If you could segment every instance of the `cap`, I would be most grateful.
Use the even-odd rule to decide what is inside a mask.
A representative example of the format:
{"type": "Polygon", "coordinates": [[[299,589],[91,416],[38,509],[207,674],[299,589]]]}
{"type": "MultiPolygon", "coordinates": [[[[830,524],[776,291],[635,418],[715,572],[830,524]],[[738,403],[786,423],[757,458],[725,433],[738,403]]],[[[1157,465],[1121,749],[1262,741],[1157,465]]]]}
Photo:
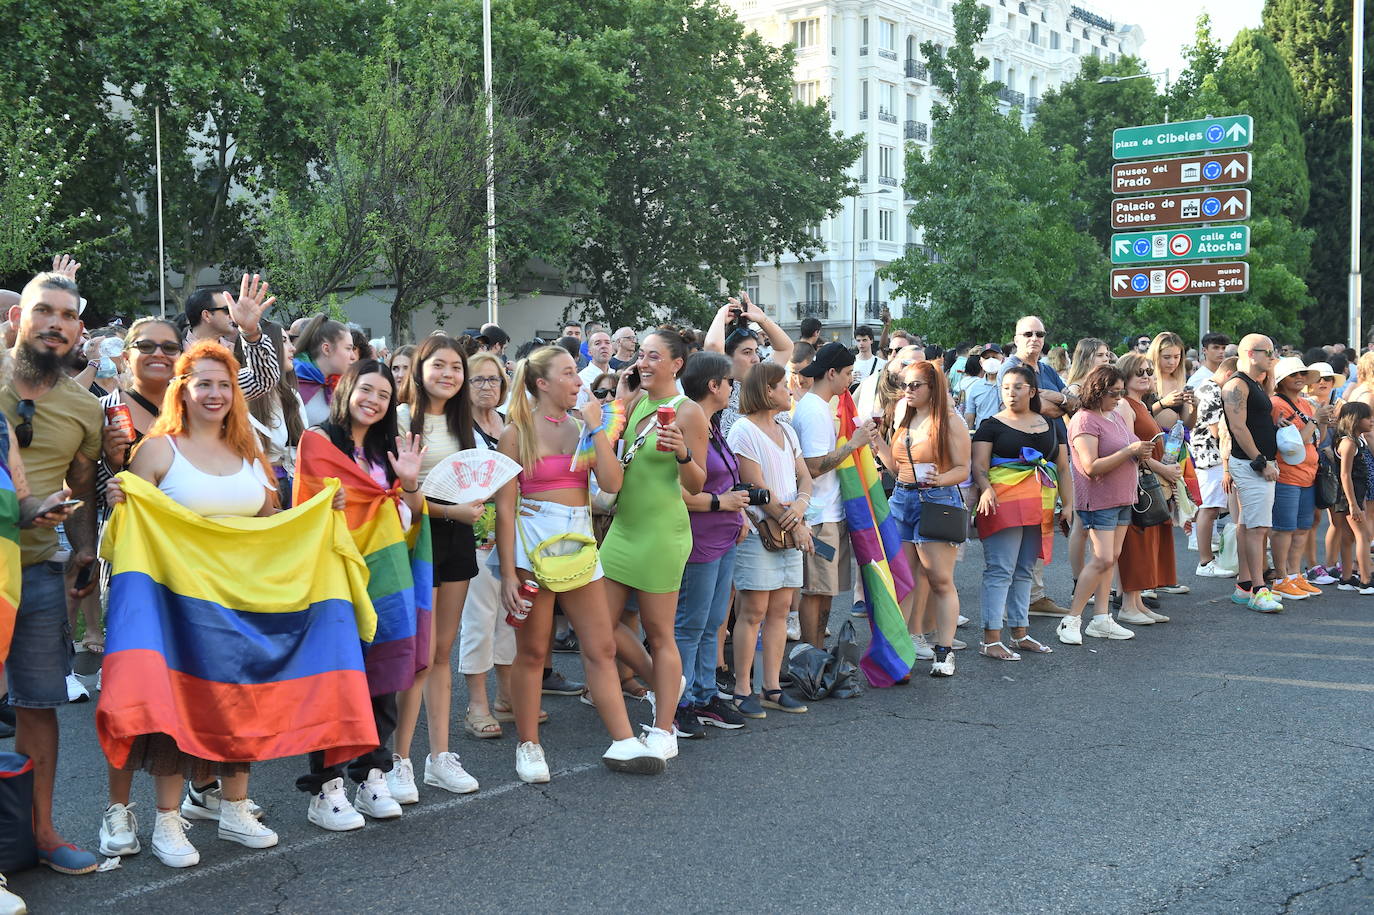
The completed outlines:
{"type": "Polygon", "coordinates": [[[855,363],[855,356],[847,347],[837,341],[822,345],[817,351],[811,363],[797,373],[806,377],[815,378],[824,377],[829,370],[840,370],[855,363]]]}
{"type": "Polygon", "coordinates": [[[1307,376],[1305,380],[1309,384],[1321,377],[1317,372],[1306,366],[1300,357],[1284,357],[1279,360],[1274,369],[1274,382],[1277,384],[1292,375],[1301,373],[1307,376]]]}

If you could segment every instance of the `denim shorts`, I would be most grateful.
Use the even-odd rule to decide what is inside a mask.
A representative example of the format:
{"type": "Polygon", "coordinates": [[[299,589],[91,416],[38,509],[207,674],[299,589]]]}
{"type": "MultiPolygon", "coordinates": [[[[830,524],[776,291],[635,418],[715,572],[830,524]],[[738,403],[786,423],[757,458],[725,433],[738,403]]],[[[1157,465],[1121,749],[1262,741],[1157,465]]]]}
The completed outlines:
{"type": "MultiPolygon", "coordinates": [[[[533,572],[534,564],[530,554],[545,540],[567,533],[575,533],[593,537],[593,531],[589,506],[569,506],[550,501],[521,499],[517,509],[516,555],[515,566],[533,572]]],[[[578,552],[583,546],[566,540],[546,549],[546,556],[560,556],[578,552]]],[[[591,581],[599,580],[604,576],[599,557],[591,581]]]]}
{"type": "Polygon", "coordinates": [[[71,672],[72,645],[67,613],[65,563],[45,561],[23,568],[21,597],[9,655],[5,665],[11,705],[24,708],[59,708],[67,703],[66,675],[71,672]]]}
{"type": "Polygon", "coordinates": [[[784,588],[800,588],[803,583],[803,554],[795,548],[773,552],[764,548],[757,532],[751,530],[738,547],[733,572],[733,584],[738,591],[773,591],[784,588]]]}
{"type": "Polygon", "coordinates": [[[958,486],[948,486],[913,489],[899,485],[894,491],[889,502],[889,507],[896,521],[901,541],[914,543],[931,542],[949,542],[942,540],[929,540],[920,536],[918,532],[922,501],[952,506],[966,507],[958,486]]]}
{"type": "Polygon", "coordinates": [[[1130,525],[1133,505],[1128,504],[1122,506],[1091,510],[1076,510],[1079,519],[1085,529],[1092,530],[1111,530],[1116,527],[1130,525]]]}
{"type": "Polygon", "coordinates": [[[1311,485],[1307,486],[1300,486],[1278,482],[1275,487],[1272,530],[1282,532],[1298,530],[1306,531],[1312,527],[1315,509],[1315,487],[1311,485]]]}

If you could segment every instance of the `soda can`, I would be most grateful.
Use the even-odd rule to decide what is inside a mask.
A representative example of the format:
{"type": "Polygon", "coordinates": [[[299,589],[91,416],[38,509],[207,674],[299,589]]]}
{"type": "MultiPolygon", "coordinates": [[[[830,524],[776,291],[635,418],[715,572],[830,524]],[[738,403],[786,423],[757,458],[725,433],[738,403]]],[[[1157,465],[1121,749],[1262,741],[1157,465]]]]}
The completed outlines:
{"type": "MultiPolygon", "coordinates": [[[[656,412],[657,422],[660,428],[665,426],[674,422],[676,417],[676,411],[672,406],[666,405],[658,407],[656,412]]],[[[674,450],[664,444],[660,438],[655,445],[658,451],[667,451],[674,450]]]]}
{"type": "Polygon", "coordinates": [[[514,613],[507,611],[506,622],[513,628],[520,628],[532,609],[534,600],[539,590],[538,584],[531,580],[525,580],[521,585],[518,592],[520,600],[521,609],[514,613]]]}
{"type": "Polygon", "coordinates": [[[128,405],[120,403],[110,406],[105,409],[107,425],[122,429],[132,441],[135,436],[135,432],[130,409],[128,405]]]}

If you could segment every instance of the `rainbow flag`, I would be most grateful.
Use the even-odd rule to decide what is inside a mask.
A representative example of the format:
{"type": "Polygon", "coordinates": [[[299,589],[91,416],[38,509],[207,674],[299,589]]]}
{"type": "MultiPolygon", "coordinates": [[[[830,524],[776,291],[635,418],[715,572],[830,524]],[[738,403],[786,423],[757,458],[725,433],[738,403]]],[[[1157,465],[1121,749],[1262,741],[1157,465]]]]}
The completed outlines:
{"type": "Polygon", "coordinates": [[[379,745],[359,640],[371,640],[377,620],[366,590],[367,569],[340,515],[330,508],[335,482],[306,504],[268,518],[205,518],[172,501],[150,483],[125,471],[118,475],[127,500],[115,508],[102,539],[102,555],[112,566],[103,686],[96,717],[100,742],[111,765],[124,766],[136,736],[167,733],[183,752],[212,761],[247,762],[283,758],[323,749],[328,759],[351,759],[379,745]]]}
{"type": "Polygon", "coordinates": [[[20,596],[22,570],[19,547],[19,506],[16,491],[7,466],[0,464],[0,676],[4,671],[4,664],[11,644],[20,596]]]}
{"type": "MultiPolygon", "coordinates": [[[[851,453],[836,469],[852,548],[860,571],[871,628],[871,638],[859,665],[871,684],[877,687],[888,687],[909,674],[916,661],[916,650],[899,605],[915,585],[912,573],[902,549],[896,522],[892,517],[870,446],[866,445],[851,453]]],[[[844,391],[838,397],[838,443],[844,445],[858,427],[857,410],[849,391],[844,391]]]]}
{"type": "Polygon", "coordinates": [[[975,523],[981,539],[1009,528],[1026,526],[1039,527],[1041,532],[1040,558],[1047,563],[1051,560],[1054,540],[1054,512],[1057,495],[1057,470],[1037,450],[1026,447],[1019,459],[993,457],[988,475],[998,502],[996,511],[989,515],[977,514],[975,523]]]}
{"type": "Polygon", "coordinates": [[[301,436],[292,501],[299,504],[327,488],[329,479],[341,480],[347,500],[344,512],[351,535],[369,570],[367,589],[377,615],[376,635],[364,646],[364,661],[371,693],[378,696],[410,688],[417,673],[429,666],[433,578],[429,521],[426,508],[408,531],[403,530],[397,508],[399,489],[384,490],[352,460],[321,435],[310,433],[301,436]]]}

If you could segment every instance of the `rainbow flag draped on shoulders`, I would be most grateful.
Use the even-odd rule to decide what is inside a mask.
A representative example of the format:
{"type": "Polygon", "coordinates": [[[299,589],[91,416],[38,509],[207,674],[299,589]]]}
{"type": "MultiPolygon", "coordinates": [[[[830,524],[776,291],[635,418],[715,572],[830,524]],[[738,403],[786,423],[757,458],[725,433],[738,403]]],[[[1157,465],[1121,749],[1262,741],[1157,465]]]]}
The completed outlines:
{"type": "Polygon", "coordinates": [[[125,765],[135,737],[159,733],[170,735],[182,752],[213,761],[250,762],[287,757],[322,749],[329,758],[351,759],[379,745],[359,641],[372,639],[377,621],[366,589],[367,569],[341,517],[330,506],[335,484],[296,509],[267,518],[206,518],[179,505],[148,482],[127,472],[118,475],[127,499],[113,511],[102,540],[101,554],[112,566],[103,688],[97,711],[97,730],[106,756],[116,768],[125,765]]]}
{"type": "Polygon", "coordinates": [[[377,615],[376,635],[364,646],[364,662],[372,696],[402,691],[413,684],[417,673],[429,666],[433,578],[430,526],[426,508],[406,532],[398,512],[399,489],[385,490],[321,434],[303,434],[299,447],[293,498],[299,504],[325,489],[330,478],[341,480],[347,500],[344,512],[348,529],[369,570],[368,592],[377,615]]]}
{"type": "Polygon", "coordinates": [[[1051,560],[1054,540],[1054,513],[1057,495],[1057,468],[1036,449],[1023,447],[1019,458],[992,458],[988,476],[998,502],[996,511],[989,515],[977,514],[975,523],[981,539],[1009,528],[1026,526],[1039,527],[1041,532],[1040,558],[1047,563],[1051,560]]]}
{"type": "MultiPolygon", "coordinates": [[[[901,548],[900,536],[890,511],[870,445],[866,445],[851,453],[836,469],[852,548],[860,571],[871,628],[871,638],[860,665],[870,683],[877,687],[888,687],[909,674],[916,661],[915,647],[899,605],[914,586],[911,569],[901,548]]],[[[851,438],[858,425],[857,409],[849,392],[845,391],[838,396],[838,442],[841,446],[851,438]]]]}
{"type": "Polygon", "coordinates": [[[22,572],[19,543],[19,505],[14,485],[6,464],[0,464],[0,676],[4,671],[4,665],[11,644],[20,596],[22,572]]]}

